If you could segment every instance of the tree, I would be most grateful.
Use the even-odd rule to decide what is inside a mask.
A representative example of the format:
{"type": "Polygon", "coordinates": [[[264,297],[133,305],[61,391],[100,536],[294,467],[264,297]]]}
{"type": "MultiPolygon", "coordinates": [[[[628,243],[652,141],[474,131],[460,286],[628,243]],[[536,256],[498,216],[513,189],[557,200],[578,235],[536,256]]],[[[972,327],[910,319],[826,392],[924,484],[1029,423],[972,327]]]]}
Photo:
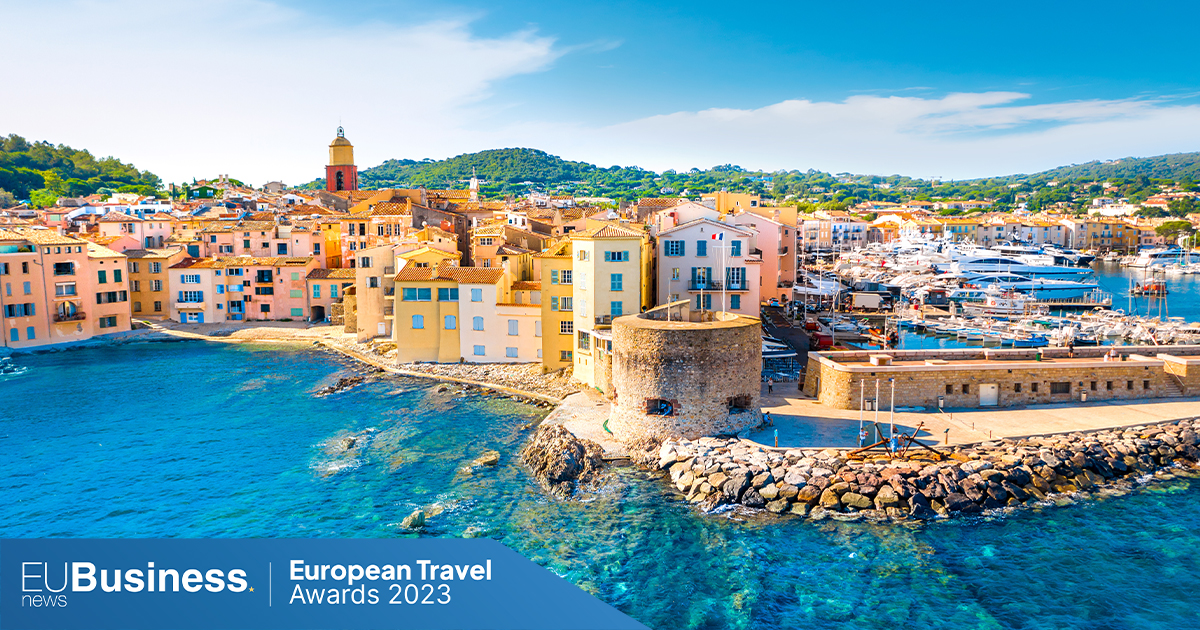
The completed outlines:
{"type": "Polygon", "coordinates": [[[40,189],[32,192],[30,198],[30,204],[35,208],[45,208],[54,206],[59,198],[59,195],[52,191],[45,189],[40,189]]]}
{"type": "Polygon", "coordinates": [[[1193,233],[1194,229],[1191,223],[1185,220],[1175,220],[1171,221],[1167,221],[1155,228],[1156,234],[1165,238],[1166,240],[1174,242],[1180,235],[1193,233]]]}
{"type": "Polygon", "coordinates": [[[11,193],[1,188],[0,189],[0,208],[5,208],[17,205],[15,196],[11,193]]]}

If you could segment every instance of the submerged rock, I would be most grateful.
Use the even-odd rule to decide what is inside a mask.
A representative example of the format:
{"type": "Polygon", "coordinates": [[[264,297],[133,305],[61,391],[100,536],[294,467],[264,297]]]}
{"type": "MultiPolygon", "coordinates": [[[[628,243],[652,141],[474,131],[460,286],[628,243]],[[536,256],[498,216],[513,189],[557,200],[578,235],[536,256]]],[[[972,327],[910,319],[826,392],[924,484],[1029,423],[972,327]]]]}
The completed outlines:
{"type": "Polygon", "coordinates": [[[402,527],[408,529],[420,529],[424,527],[426,519],[425,511],[417,509],[408,516],[404,518],[401,524],[402,527]]]}
{"type": "Polygon", "coordinates": [[[536,479],[551,493],[562,498],[570,497],[578,487],[594,483],[601,476],[603,469],[603,448],[595,442],[578,438],[561,425],[547,425],[539,428],[521,453],[522,460],[532,471],[536,479]]]}

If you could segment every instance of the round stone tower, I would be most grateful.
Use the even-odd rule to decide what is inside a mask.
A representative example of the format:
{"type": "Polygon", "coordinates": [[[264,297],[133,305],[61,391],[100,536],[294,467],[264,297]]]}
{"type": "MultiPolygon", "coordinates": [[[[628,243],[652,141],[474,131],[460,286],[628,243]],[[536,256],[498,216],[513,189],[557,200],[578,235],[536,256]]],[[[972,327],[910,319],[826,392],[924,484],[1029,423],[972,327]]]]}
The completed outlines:
{"type": "Polygon", "coordinates": [[[757,425],[761,419],[759,408],[762,356],[760,319],[733,313],[692,311],[687,300],[659,307],[638,315],[616,318],[612,326],[612,389],[616,393],[608,425],[617,439],[628,442],[647,437],[659,438],[680,437],[694,439],[702,436],[729,435],[757,425]]]}

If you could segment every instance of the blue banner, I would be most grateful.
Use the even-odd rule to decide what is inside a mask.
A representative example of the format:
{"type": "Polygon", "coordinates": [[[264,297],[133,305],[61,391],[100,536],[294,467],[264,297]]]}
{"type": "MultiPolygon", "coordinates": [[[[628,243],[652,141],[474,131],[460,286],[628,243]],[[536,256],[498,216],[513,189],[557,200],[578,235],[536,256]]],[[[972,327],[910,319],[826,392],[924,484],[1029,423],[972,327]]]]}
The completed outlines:
{"type": "Polygon", "coordinates": [[[0,541],[0,630],[137,630],[194,629],[198,630],[435,629],[622,630],[646,627],[497,542],[489,539],[353,539],[159,540],[11,539],[0,541]]]}

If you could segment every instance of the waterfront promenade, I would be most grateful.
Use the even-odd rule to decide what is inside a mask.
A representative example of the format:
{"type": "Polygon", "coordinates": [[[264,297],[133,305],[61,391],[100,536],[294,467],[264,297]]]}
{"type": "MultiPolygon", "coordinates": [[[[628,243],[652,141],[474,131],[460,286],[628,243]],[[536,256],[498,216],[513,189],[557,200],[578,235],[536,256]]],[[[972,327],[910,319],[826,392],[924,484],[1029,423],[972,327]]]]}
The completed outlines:
{"type": "MultiPolygon", "coordinates": [[[[1011,408],[948,409],[943,413],[932,411],[894,413],[896,426],[911,428],[923,422],[922,436],[926,443],[948,443],[954,445],[976,443],[1000,438],[1090,431],[1155,423],[1200,415],[1200,397],[1176,397],[1170,398],[1045,404],[1011,408]]],[[[762,389],[762,411],[770,413],[775,425],[753,432],[749,438],[766,446],[774,446],[774,430],[779,429],[779,447],[849,446],[855,443],[858,429],[859,411],[836,409],[823,405],[795,390],[795,383],[778,383],[771,394],[762,389]],[[841,440],[835,444],[812,443],[810,439],[823,436],[841,440]]],[[[877,416],[886,433],[889,416],[886,406],[886,391],[880,391],[885,407],[877,416]]],[[[877,414],[867,410],[862,416],[867,423],[873,423],[877,414]]]]}

